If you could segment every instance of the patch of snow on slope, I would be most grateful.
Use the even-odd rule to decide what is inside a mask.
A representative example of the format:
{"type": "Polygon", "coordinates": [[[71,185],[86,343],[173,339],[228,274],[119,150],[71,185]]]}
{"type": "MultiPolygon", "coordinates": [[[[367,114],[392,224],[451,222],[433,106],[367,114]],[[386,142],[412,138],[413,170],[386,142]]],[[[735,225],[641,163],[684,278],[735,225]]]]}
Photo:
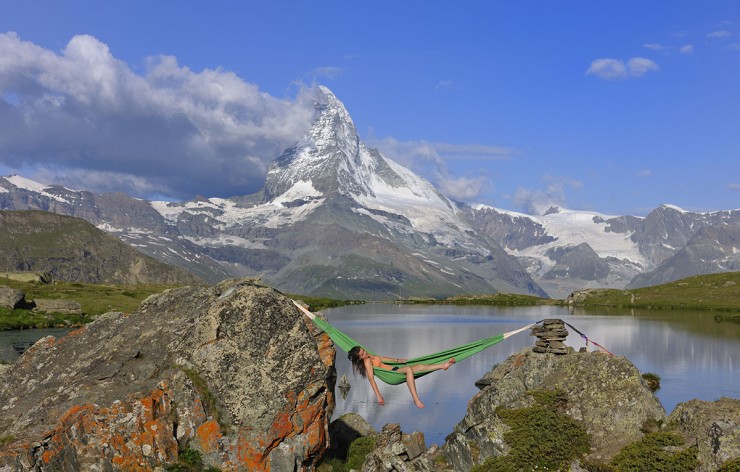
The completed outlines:
{"type": "Polygon", "coordinates": [[[271,203],[275,205],[284,206],[283,204],[299,200],[309,200],[323,196],[323,193],[314,188],[312,182],[310,181],[301,180],[293,185],[290,189],[281,195],[274,199],[271,203]]]}
{"type": "Polygon", "coordinates": [[[193,215],[205,215],[219,222],[219,229],[224,230],[237,225],[252,221],[265,226],[274,228],[291,224],[304,218],[323,202],[322,194],[313,187],[310,182],[300,181],[286,192],[273,201],[252,207],[239,207],[236,202],[228,199],[214,198],[192,202],[178,203],[156,201],[151,203],[152,207],[157,211],[171,224],[175,223],[181,213],[186,212],[193,215]],[[293,207],[288,207],[283,204],[297,200],[306,200],[304,204],[293,207]]]}
{"type": "Polygon", "coordinates": [[[7,181],[19,188],[43,195],[48,198],[65,203],[70,203],[69,201],[59,196],[47,192],[46,190],[49,186],[23,177],[18,175],[13,175],[4,177],[7,181]]]}
{"type": "Polygon", "coordinates": [[[541,216],[534,216],[498,209],[494,209],[498,212],[508,214],[514,217],[524,217],[542,225],[546,229],[547,233],[558,239],[545,245],[533,246],[522,251],[512,251],[515,255],[519,256],[540,258],[549,261],[545,254],[547,250],[555,247],[572,246],[577,246],[585,242],[602,258],[609,257],[628,260],[646,267],[648,263],[640,253],[637,244],[630,239],[631,233],[606,232],[606,228],[608,224],[604,221],[616,217],[595,212],[581,211],[562,209],[557,213],[541,216]],[[599,223],[595,222],[594,218],[599,219],[599,223]]]}

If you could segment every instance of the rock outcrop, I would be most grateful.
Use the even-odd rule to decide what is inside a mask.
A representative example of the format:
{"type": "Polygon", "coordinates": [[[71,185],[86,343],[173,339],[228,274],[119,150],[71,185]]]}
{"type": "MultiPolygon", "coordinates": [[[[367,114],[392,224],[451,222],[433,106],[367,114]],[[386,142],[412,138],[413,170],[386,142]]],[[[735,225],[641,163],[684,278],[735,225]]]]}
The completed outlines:
{"type": "Polygon", "coordinates": [[[197,451],[205,464],[226,471],[311,469],[326,451],[329,419],[333,408],[334,349],[330,339],[305,319],[287,298],[251,279],[229,280],[214,287],[188,287],[170,290],[145,300],[136,314],[107,313],[91,324],[60,339],[44,338],[27,351],[0,379],[0,471],[61,470],[89,471],[106,470],[150,470],[177,462],[184,451],[197,451]]]}
{"type": "Polygon", "coordinates": [[[19,290],[10,288],[6,286],[0,286],[0,307],[11,309],[15,309],[20,307],[25,304],[25,293],[19,290]]]}
{"type": "Polygon", "coordinates": [[[568,400],[563,413],[585,426],[592,439],[592,450],[589,459],[605,462],[626,445],[642,437],[641,429],[648,422],[661,422],[666,416],[663,407],[647,387],[637,368],[624,357],[613,357],[597,352],[572,352],[566,355],[534,353],[531,348],[526,348],[493,369],[479,385],[488,385],[468,403],[468,413],[447,438],[443,449],[455,470],[468,470],[474,465],[484,462],[486,458],[506,454],[510,446],[502,439],[507,427],[496,412],[497,407],[520,408],[531,406],[534,402],[530,391],[541,389],[560,390],[568,400]]]}
{"type": "Polygon", "coordinates": [[[53,313],[75,315],[82,315],[82,310],[81,305],[77,302],[72,300],[56,299],[34,299],[33,302],[34,306],[33,311],[47,313],[53,313]]]}
{"type": "Polygon", "coordinates": [[[700,465],[696,470],[700,472],[716,471],[725,463],[740,458],[740,399],[722,398],[714,402],[707,402],[695,399],[684,403],[679,403],[670,415],[668,421],[669,426],[675,426],[677,431],[683,435],[690,444],[696,444],[698,448],[698,458],[700,465]]]}

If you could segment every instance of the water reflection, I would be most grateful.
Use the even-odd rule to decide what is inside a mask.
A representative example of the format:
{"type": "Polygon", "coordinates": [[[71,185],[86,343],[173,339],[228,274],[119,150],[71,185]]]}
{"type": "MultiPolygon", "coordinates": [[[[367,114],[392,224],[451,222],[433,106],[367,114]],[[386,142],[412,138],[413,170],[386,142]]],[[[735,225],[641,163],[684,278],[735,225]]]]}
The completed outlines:
{"type": "MultiPolygon", "coordinates": [[[[535,307],[519,308],[392,305],[386,304],[369,304],[335,309],[325,311],[331,323],[379,354],[397,357],[414,357],[470,342],[488,336],[516,329],[544,318],[562,318],[615,354],[626,356],[643,372],[652,372],[660,375],[662,388],[657,395],[668,413],[679,403],[694,398],[711,401],[723,396],[740,398],[739,368],[734,360],[740,353],[740,324],[731,322],[716,323],[715,313],[664,311],[603,311],[606,316],[583,310],[573,310],[566,307],[535,307]]],[[[387,405],[379,407],[367,381],[353,375],[345,354],[337,354],[338,376],[346,375],[352,386],[346,397],[338,396],[335,417],[347,412],[358,412],[377,429],[387,423],[400,422],[404,431],[423,430],[428,444],[440,444],[466,412],[467,402],[479,391],[473,384],[495,365],[522,348],[533,345],[535,339],[525,332],[508,339],[452,367],[419,379],[417,385],[421,399],[427,406],[423,411],[416,408],[405,385],[391,386],[378,382],[387,405]]],[[[586,345],[585,341],[572,331],[565,343],[577,349],[586,345]]]]}

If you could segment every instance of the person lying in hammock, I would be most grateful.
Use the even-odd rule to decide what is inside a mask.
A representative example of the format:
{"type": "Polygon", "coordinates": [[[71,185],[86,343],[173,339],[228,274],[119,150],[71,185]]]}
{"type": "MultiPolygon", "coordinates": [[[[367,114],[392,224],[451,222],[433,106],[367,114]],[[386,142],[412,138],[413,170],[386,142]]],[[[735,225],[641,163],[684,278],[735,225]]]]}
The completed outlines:
{"type": "Polygon", "coordinates": [[[414,401],[414,404],[419,408],[424,408],[425,406],[420,400],[416,389],[414,372],[441,370],[447,370],[451,365],[455,363],[455,358],[451,358],[445,362],[440,364],[423,364],[411,365],[389,366],[384,362],[403,363],[407,359],[397,358],[383,357],[369,353],[359,346],[355,346],[348,352],[348,357],[352,364],[353,370],[355,374],[359,374],[363,377],[367,378],[377,398],[379,405],[384,406],[384,400],[375,381],[373,367],[400,372],[406,374],[406,382],[414,401]]]}

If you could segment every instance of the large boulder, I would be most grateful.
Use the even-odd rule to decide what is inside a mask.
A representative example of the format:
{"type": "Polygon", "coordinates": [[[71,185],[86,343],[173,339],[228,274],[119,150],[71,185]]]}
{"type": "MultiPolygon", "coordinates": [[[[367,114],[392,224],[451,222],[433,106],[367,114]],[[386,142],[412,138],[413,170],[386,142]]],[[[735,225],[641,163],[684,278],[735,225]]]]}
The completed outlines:
{"type": "Polygon", "coordinates": [[[740,458],[740,399],[733,399],[724,397],[714,402],[708,402],[695,399],[684,403],[679,403],[668,418],[668,424],[682,434],[690,444],[696,444],[698,448],[698,458],[700,465],[696,470],[700,472],[717,470],[725,463],[740,458]]]}
{"type": "Polygon", "coordinates": [[[592,438],[592,450],[588,458],[600,462],[609,460],[624,446],[641,438],[645,425],[658,424],[666,418],[664,408],[648,388],[636,367],[625,357],[613,357],[597,352],[570,352],[564,355],[533,352],[531,348],[525,348],[496,367],[477,384],[486,386],[469,402],[467,414],[448,437],[442,448],[454,470],[467,470],[493,456],[505,455],[511,446],[504,442],[504,434],[508,428],[497,413],[499,407],[514,409],[532,406],[534,401],[530,391],[541,389],[559,390],[568,399],[563,412],[584,426],[592,438]]]}
{"type": "Polygon", "coordinates": [[[26,352],[0,380],[0,471],[61,470],[89,471],[150,470],[177,462],[184,451],[202,457],[204,464],[226,471],[312,469],[326,449],[329,420],[334,403],[333,392],[335,352],[330,340],[301,315],[288,298],[250,279],[228,280],[214,287],[188,287],[170,290],[145,300],[136,314],[108,313],[92,323],[59,339],[45,337],[26,352]]]}
{"type": "Polygon", "coordinates": [[[34,305],[33,311],[37,312],[76,315],[82,315],[82,310],[81,305],[77,302],[72,300],[58,299],[33,299],[34,305]]]}
{"type": "Polygon", "coordinates": [[[11,309],[15,309],[20,307],[25,304],[25,294],[23,291],[15,289],[5,286],[0,286],[0,307],[3,307],[11,309]]]}

